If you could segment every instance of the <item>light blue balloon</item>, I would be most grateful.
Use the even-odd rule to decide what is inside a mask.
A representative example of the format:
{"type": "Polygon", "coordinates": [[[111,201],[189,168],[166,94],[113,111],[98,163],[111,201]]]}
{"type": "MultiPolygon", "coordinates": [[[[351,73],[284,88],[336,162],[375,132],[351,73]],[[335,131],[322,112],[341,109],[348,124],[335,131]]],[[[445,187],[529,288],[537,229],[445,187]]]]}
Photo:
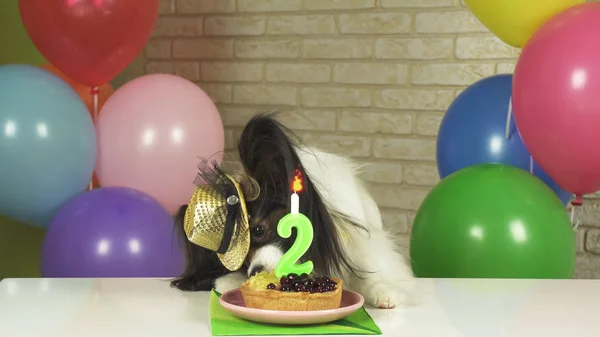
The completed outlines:
{"type": "Polygon", "coordinates": [[[0,66],[0,214],[39,227],[46,227],[55,213],[64,203],[78,194],[85,191],[92,177],[96,159],[96,138],[94,126],[85,104],[74,90],[64,81],[50,72],[35,66],[11,64],[0,66]]]}

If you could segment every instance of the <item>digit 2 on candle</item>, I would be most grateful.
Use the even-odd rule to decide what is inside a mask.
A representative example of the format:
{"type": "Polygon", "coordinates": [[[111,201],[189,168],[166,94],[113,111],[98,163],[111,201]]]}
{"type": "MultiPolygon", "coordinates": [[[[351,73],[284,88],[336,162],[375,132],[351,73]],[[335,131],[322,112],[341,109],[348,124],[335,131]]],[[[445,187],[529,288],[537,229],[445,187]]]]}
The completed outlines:
{"type": "Polygon", "coordinates": [[[313,231],[312,224],[306,216],[300,213],[294,214],[290,213],[283,217],[278,224],[277,232],[281,237],[288,238],[292,235],[292,227],[296,227],[297,233],[296,240],[292,246],[281,258],[275,268],[275,273],[278,278],[293,273],[300,275],[304,273],[310,274],[314,267],[312,261],[307,261],[301,264],[295,264],[308,250],[313,240],[313,231]]]}
{"type": "Polygon", "coordinates": [[[293,273],[300,275],[304,273],[310,274],[314,267],[312,261],[307,261],[302,264],[295,264],[308,250],[313,240],[313,229],[311,221],[303,214],[299,213],[299,198],[297,192],[302,191],[301,173],[297,169],[292,188],[294,192],[291,197],[291,212],[283,217],[279,222],[277,229],[278,235],[284,238],[289,238],[292,233],[292,228],[295,227],[297,231],[296,240],[292,246],[281,258],[275,268],[275,273],[278,278],[293,273]]]}

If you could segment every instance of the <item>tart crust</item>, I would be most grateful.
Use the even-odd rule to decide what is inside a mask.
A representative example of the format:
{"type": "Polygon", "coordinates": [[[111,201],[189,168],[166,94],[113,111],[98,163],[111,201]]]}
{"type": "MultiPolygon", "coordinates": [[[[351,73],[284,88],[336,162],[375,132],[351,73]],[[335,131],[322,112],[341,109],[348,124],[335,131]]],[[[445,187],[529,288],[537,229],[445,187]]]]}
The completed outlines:
{"type": "Polygon", "coordinates": [[[249,286],[248,281],[244,282],[240,288],[246,307],[266,310],[289,311],[310,311],[336,309],[340,307],[342,295],[342,290],[343,284],[342,280],[335,278],[330,278],[338,284],[333,291],[321,293],[297,292],[283,292],[278,290],[264,289],[257,289],[249,286]]]}

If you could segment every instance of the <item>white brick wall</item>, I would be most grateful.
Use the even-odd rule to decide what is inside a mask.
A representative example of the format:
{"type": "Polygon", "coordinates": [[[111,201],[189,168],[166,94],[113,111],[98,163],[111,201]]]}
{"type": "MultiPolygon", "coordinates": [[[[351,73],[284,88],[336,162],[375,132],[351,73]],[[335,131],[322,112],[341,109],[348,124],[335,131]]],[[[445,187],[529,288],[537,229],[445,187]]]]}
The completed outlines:
{"type": "MultiPolygon", "coordinates": [[[[435,139],[441,118],[449,104],[465,87],[482,78],[495,74],[512,72],[519,51],[501,42],[482,25],[459,0],[162,0],[160,17],[152,37],[145,49],[146,71],[177,74],[198,83],[219,106],[226,128],[227,149],[232,151],[235,138],[247,119],[259,109],[278,108],[287,111],[284,122],[310,143],[375,164],[365,172],[364,176],[382,209],[385,225],[398,233],[401,243],[406,244],[415,212],[428,192],[439,180],[435,163],[435,139]]],[[[581,227],[578,231],[578,277],[600,277],[600,230],[581,227]]],[[[600,205],[597,200],[589,200],[581,217],[586,225],[600,227],[596,210],[600,205]]]]}

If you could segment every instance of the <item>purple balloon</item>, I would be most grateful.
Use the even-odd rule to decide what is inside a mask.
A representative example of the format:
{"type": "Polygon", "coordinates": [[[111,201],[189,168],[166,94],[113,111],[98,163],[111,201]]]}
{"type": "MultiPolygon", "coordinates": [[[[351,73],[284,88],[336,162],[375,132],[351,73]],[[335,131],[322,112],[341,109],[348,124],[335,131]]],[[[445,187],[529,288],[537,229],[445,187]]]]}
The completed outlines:
{"type": "Polygon", "coordinates": [[[42,277],[176,277],[183,271],[185,263],[185,255],[176,235],[173,218],[158,202],[148,195],[133,189],[118,187],[103,187],[80,195],[67,202],[58,212],[49,225],[42,249],[41,264],[42,277]]]}

